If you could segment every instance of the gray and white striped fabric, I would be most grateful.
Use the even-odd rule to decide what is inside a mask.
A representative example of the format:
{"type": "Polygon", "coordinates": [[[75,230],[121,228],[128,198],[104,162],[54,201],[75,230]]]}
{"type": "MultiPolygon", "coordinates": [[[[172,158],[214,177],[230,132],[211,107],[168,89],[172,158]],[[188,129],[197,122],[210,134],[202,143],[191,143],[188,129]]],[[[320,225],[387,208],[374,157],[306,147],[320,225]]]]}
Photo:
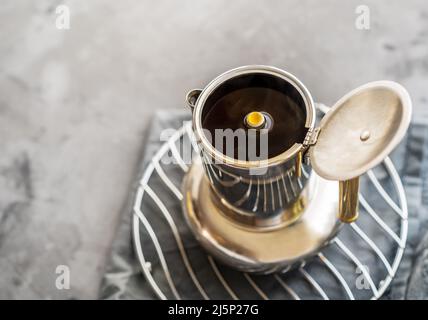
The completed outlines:
{"type": "MultiPolygon", "coordinates": [[[[428,198],[428,124],[412,124],[406,138],[391,156],[393,162],[403,182],[408,201],[408,241],[401,264],[390,286],[382,297],[388,299],[428,299],[428,198]]],[[[155,116],[145,142],[139,166],[135,176],[135,181],[123,210],[122,216],[112,248],[111,257],[106,267],[99,295],[102,299],[152,299],[157,297],[142,275],[140,263],[134,251],[132,236],[132,225],[134,201],[142,174],[154,155],[164,142],[159,139],[162,130],[166,128],[180,128],[189,118],[188,112],[169,112],[159,113],[155,116]]],[[[227,279],[234,279],[233,272],[217,264],[203,252],[180,217],[180,205],[175,196],[162,194],[162,200],[172,207],[177,206],[174,210],[170,210],[177,225],[177,229],[197,277],[204,280],[218,277],[219,267],[227,279]]],[[[309,283],[320,298],[366,298],[371,296],[364,292],[354,295],[351,289],[345,290],[347,294],[339,295],[331,294],[338,283],[325,280],[316,267],[308,272],[303,268],[298,270],[300,278],[306,279],[306,284],[294,282],[292,287],[280,276],[272,276],[277,286],[280,286],[289,298],[299,298],[299,293],[306,292],[304,286],[309,283]],[[324,285],[317,287],[318,281],[324,285]]],[[[363,208],[370,210],[370,206],[376,207],[377,213],[395,210],[390,204],[379,201],[379,190],[373,182],[373,177],[377,179],[388,194],[392,186],[386,181],[387,175],[383,170],[376,170],[363,179],[361,204],[363,208]]],[[[205,298],[204,293],[209,291],[212,298],[223,298],[225,293],[224,286],[220,286],[218,281],[203,281],[202,290],[190,290],[186,287],[190,285],[185,268],[177,269],[170,265],[173,274],[176,293],[187,292],[179,298],[200,299],[205,298]]],[[[252,277],[247,276],[245,284],[254,290],[247,290],[238,283],[232,283],[229,294],[230,298],[265,298],[280,299],[284,297],[276,294],[278,290],[267,283],[262,291],[252,277]]],[[[149,206],[145,211],[145,215],[151,215],[151,222],[157,230],[166,230],[157,233],[157,237],[162,243],[162,247],[169,261],[182,260],[174,238],[168,230],[159,225],[165,222],[157,220],[154,208],[149,206]]],[[[352,226],[354,233],[362,237],[363,233],[378,234],[369,229],[376,227],[368,221],[363,219],[360,223],[352,226]]],[[[388,242],[384,238],[384,234],[380,233],[378,238],[374,239],[374,243],[380,243],[383,252],[388,252],[388,242]]],[[[334,267],[329,259],[334,260],[336,253],[330,253],[329,258],[323,253],[318,258],[326,266],[334,267]]],[[[371,272],[385,269],[389,264],[381,259],[377,259],[378,263],[371,272]]],[[[156,189],[156,180],[151,183],[151,195],[155,194],[152,189],[156,189]]],[[[335,243],[339,248],[344,243],[340,240],[335,243]]],[[[149,258],[154,252],[144,252],[149,258]]],[[[153,274],[159,272],[154,265],[153,274]]],[[[179,179],[179,177],[169,176],[169,179],[179,179]]],[[[362,257],[370,262],[372,257],[362,257]]],[[[142,233],[141,241],[147,241],[142,233]]],[[[354,268],[348,271],[355,273],[354,268]]]]}

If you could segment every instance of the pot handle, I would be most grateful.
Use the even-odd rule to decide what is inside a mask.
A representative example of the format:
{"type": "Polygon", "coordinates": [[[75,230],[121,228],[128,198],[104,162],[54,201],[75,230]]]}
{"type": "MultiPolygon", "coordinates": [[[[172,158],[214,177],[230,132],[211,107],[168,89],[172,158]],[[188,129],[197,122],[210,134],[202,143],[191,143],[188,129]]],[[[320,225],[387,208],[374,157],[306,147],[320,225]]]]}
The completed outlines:
{"type": "Polygon", "coordinates": [[[359,191],[359,176],[348,180],[343,181],[339,181],[339,211],[338,216],[341,221],[345,223],[351,223],[355,221],[358,217],[358,207],[359,201],[358,197],[359,191]]]}
{"type": "Polygon", "coordinates": [[[196,104],[198,98],[202,91],[201,89],[191,89],[186,95],[186,101],[187,105],[192,111],[193,113],[193,110],[196,104]]]}

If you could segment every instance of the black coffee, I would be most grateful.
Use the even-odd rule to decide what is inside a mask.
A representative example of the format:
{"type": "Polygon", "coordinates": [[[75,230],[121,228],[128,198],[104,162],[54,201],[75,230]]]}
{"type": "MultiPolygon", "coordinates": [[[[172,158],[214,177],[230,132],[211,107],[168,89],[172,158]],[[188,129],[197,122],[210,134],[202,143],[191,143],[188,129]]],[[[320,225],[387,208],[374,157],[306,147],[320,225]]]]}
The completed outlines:
{"type": "MultiPolygon", "coordinates": [[[[266,113],[273,120],[267,133],[268,148],[267,157],[272,158],[282,153],[291,147],[295,143],[302,143],[306,133],[305,124],[305,110],[284,93],[273,89],[260,87],[249,87],[230,92],[218,99],[212,106],[208,112],[204,114],[202,121],[203,128],[210,131],[212,138],[212,144],[221,152],[226,154],[226,146],[224,142],[222,150],[219,149],[215,139],[215,129],[230,129],[234,131],[238,129],[243,129],[248,136],[248,128],[245,122],[245,117],[250,113],[256,111],[266,113]]],[[[256,148],[258,156],[260,153],[260,145],[257,143],[248,145],[247,151],[246,160],[253,160],[248,157],[248,148],[256,148]]],[[[238,155],[239,140],[235,138],[234,145],[234,158],[243,158],[238,155]]],[[[262,139],[256,139],[259,141],[266,141],[262,139]]],[[[260,129],[257,134],[260,135],[260,129]]]]}

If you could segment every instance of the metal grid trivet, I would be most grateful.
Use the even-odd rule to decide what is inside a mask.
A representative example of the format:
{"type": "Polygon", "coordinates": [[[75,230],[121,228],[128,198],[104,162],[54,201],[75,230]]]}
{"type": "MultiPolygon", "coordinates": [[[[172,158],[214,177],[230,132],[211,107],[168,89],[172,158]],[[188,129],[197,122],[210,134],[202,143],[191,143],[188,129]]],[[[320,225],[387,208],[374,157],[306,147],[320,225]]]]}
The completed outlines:
{"type": "Polygon", "coordinates": [[[163,144],[151,160],[141,179],[134,202],[133,235],[135,248],[144,276],[159,299],[229,299],[250,298],[273,299],[378,299],[383,295],[396,273],[406,245],[408,226],[408,212],[404,189],[399,176],[391,160],[387,157],[381,166],[384,170],[383,184],[388,179],[396,194],[388,194],[372,169],[366,176],[368,184],[377,192],[378,200],[371,204],[360,194],[360,219],[370,219],[371,230],[364,230],[357,222],[344,226],[337,237],[332,240],[331,244],[310,261],[302,261],[300,268],[286,273],[263,276],[240,273],[218,263],[201,248],[190,235],[181,212],[182,194],[180,190],[181,180],[189,168],[180,156],[180,145],[189,142],[196,151],[196,147],[189,122],[173,134],[169,141],[163,144]],[[161,159],[167,155],[176,159],[175,164],[163,165],[161,159]],[[387,206],[379,216],[373,205],[381,202],[387,206]],[[151,186],[152,180],[161,184],[164,189],[157,192],[151,186]],[[147,211],[144,207],[148,200],[153,204],[147,211]],[[166,205],[166,198],[173,204],[166,205]]]}

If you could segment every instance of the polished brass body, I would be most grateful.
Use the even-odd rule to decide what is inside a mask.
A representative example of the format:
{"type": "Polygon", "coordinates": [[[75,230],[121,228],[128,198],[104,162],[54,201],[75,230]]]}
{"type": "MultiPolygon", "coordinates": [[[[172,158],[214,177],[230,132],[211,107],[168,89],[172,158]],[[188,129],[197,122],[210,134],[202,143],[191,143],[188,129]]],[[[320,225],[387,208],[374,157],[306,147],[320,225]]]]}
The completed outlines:
{"type": "Polygon", "coordinates": [[[312,173],[307,184],[295,204],[291,208],[284,210],[283,214],[287,219],[280,221],[271,221],[265,225],[252,226],[236,219],[229,214],[231,209],[224,205],[224,201],[214,191],[202,168],[201,160],[197,160],[192,166],[183,183],[184,198],[183,203],[183,209],[188,225],[204,248],[224,263],[243,271],[267,274],[273,272],[285,271],[298,264],[305,258],[317,253],[339,230],[340,223],[337,219],[339,190],[337,182],[325,180],[312,173]]]}
{"type": "MultiPolygon", "coordinates": [[[[245,223],[252,223],[256,226],[279,223],[283,224],[289,217],[283,214],[287,208],[294,206],[307,182],[307,178],[302,175],[302,166],[303,154],[307,148],[302,141],[296,141],[292,147],[275,157],[260,161],[243,161],[231,158],[215,149],[205,136],[202,126],[202,115],[207,102],[212,95],[219,95],[224,86],[229,91],[235,80],[247,76],[251,78],[255,76],[275,79],[271,84],[283,87],[300,101],[300,106],[306,116],[305,127],[309,132],[315,126],[315,109],[313,100],[308,91],[300,81],[292,75],[282,70],[266,66],[247,66],[228,71],[215,79],[202,90],[193,90],[189,92],[186,99],[193,112],[193,128],[201,151],[204,168],[213,190],[228,208],[231,216],[245,223]]],[[[307,171],[310,172],[310,167],[306,167],[307,171]]],[[[295,221],[293,217],[289,222],[295,221]]]]}
{"type": "Polygon", "coordinates": [[[193,129],[202,155],[192,166],[183,183],[183,207],[184,215],[196,237],[209,252],[225,263],[247,272],[267,273],[286,270],[315,254],[336,234],[342,222],[351,223],[358,218],[358,202],[359,176],[380,163],[402,139],[410,122],[411,112],[411,102],[406,90],[397,83],[386,81],[371,82],[350,92],[337,102],[323,118],[319,125],[315,127],[315,108],[310,93],[296,77],[280,69],[264,66],[247,66],[228,71],[215,79],[202,90],[191,90],[185,98],[193,113],[193,129]],[[293,146],[279,155],[264,161],[247,161],[232,159],[216,150],[204,136],[201,120],[206,101],[213,95],[218,94],[216,90],[229,81],[245,75],[273,77],[279,81],[287,82],[292,95],[300,97],[306,116],[306,135],[303,141],[296,141],[293,146]]]}

